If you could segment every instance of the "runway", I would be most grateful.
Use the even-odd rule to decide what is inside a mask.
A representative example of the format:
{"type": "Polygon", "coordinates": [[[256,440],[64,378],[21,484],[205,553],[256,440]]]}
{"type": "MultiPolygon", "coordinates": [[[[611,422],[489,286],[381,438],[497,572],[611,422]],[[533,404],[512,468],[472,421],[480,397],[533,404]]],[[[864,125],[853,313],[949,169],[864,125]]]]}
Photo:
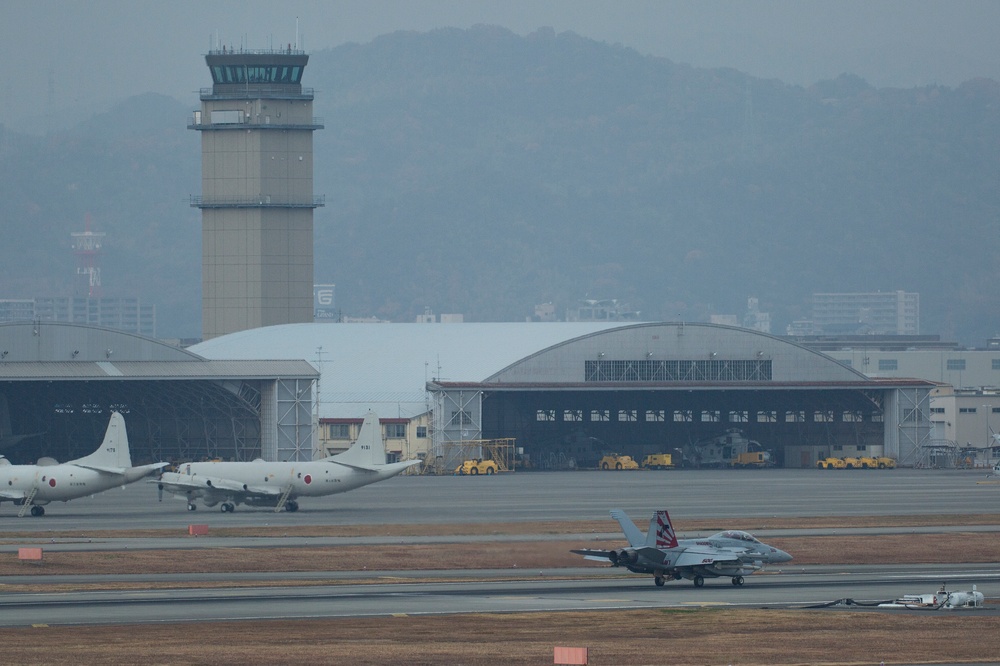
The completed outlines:
{"type": "MultiPolygon", "coordinates": [[[[718,518],[720,530],[731,520],[785,517],[995,513],[1000,497],[1000,486],[980,484],[985,471],[889,470],[832,471],[800,470],[521,473],[488,477],[401,477],[340,495],[303,501],[297,513],[241,508],[231,514],[203,508],[190,513],[182,500],[158,500],[155,485],[142,483],[65,504],[48,505],[44,518],[16,517],[17,508],[5,504],[0,516],[8,535],[0,551],[11,554],[21,545],[42,545],[48,551],[300,547],[426,543],[495,542],[621,538],[607,510],[621,506],[641,523],[653,509],[668,508],[674,520],[718,518]],[[607,534],[488,534],[475,536],[187,537],[188,524],[205,523],[212,530],[224,527],[475,523],[570,520],[607,520],[607,534]],[[163,536],[139,538],[128,531],[164,530],[163,536]]],[[[99,583],[167,584],[184,589],[14,594],[0,595],[0,626],[131,623],[438,614],[681,607],[711,605],[796,608],[840,599],[891,599],[906,594],[933,592],[944,581],[953,590],[968,589],[975,583],[988,599],[1000,596],[1000,569],[979,564],[902,566],[889,564],[877,567],[795,567],[749,576],[744,587],[733,587],[727,578],[712,579],[700,590],[683,580],[656,589],[649,576],[631,575],[618,569],[584,568],[524,572],[505,570],[263,573],[105,576],[52,576],[41,571],[0,578],[0,586],[99,583]],[[197,589],[186,584],[220,586],[197,589]]],[[[783,535],[938,533],[952,531],[997,531],[996,524],[968,527],[760,530],[758,536],[783,535]]]]}
{"type": "Polygon", "coordinates": [[[522,472],[489,476],[403,476],[338,495],[300,500],[300,511],[292,513],[240,506],[232,515],[204,506],[193,512],[186,511],[186,502],[166,495],[158,502],[155,483],[142,482],[71,502],[46,505],[46,516],[17,518],[18,508],[8,503],[0,504],[0,520],[8,530],[29,531],[181,529],[194,522],[219,527],[325,525],[436,524],[579,520],[607,520],[609,508],[622,508],[638,519],[658,508],[667,508],[675,520],[710,518],[728,519],[803,516],[839,516],[994,513],[1000,506],[1000,485],[976,483],[985,479],[985,470],[693,470],[606,472],[522,472]]]}
{"type": "MultiPolygon", "coordinates": [[[[447,582],[416,583],[370,572],[371,584],[156,590],[3,595],[0,599],[0,627],[39,625],[124,624],[194,621],[265,620],[469,613],[489,613],[612,610],[714,606],[765,608],[803,608],[847,597],[857,600],[890,600],[906,594],[934,592],[943,581],[952,590],[968,589],[972,583],[995,591],[1000,589],[1000,571],[977,565],[918,567],[819,567],[750,576],[743,587],[732,586],[727,578],[713,579],[700,589],[685,581],[675,581],[660,589],[653,585],[650,577],[584,570],[574,571],[571,579],[556,579],[554,570],[523,581],[491,580],[511,572],[483,572],[482,580],[447,582]]],[[[975,611],[936,611],[996,614],[995,609],[975,611]]]]}

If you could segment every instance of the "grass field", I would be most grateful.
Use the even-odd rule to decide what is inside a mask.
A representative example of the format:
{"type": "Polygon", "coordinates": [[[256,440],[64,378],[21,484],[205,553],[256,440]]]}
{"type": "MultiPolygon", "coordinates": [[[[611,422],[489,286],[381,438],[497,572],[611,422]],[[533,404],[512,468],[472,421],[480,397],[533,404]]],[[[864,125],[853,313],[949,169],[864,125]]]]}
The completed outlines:
{"type": "MultiPolygon", "coordinates": [[[[197,623],[119,626],[0,628],[4,663],[33,664],[215,664],[219,663],[330,664],[552,664],[554,645],[588,646],[591,664],[868,664],[994,662],[1000,659],[1000,618],[972,612],[901,614],[839,611],[738,610],[717,607],[679,610],[430,616],[292,621],[197,623]]],[[[282,548],[279,535],[239,529],[213,531],[213,536],[275,536],[276,548],[47,553],[41,566],[18,562],[13,554],[0,560],[0,575],[43,572],[53,574],[155,572],[273,571],[277,582],[284,571],[343,570],[363,561],[368,571],[403,568],[399,564],[412,559],[441,569],[462,568],[473,562],[481,568],[537,569],[581,566],[584,561],[568,552],[569,548],[614,546],[610,541],[579,540],[580,533],[612,531],[608,522],[592,523],[528,523],[482,526],[377,526],[370,534],[532,534],[565,535],[567,540],[400,546],[346,546],[333,548],[282,548]]],[[[989,531],[939,535],[891,535],[860,537],[799,537],[767,540],[796,556],[790,567],[803,564],[995,562],[1000,551],[1000,535],[989,531]]],[[[997,524],[999,517],[986,514],[975,516],[879,517],[864,520],[829,518],[820,521],[781,521],[724,526],[745,529],[805,527],[964,525],[997,524]]],[[[35,586],[11,584],[0,587],[0,593],[92,587],[79,585],[35,586]]],[[[358,534],[354,528],[297,528],[304,533],[331,536],[330,529],[358,534]]],[[[691,522],[678,526],[679,531],[710,530],[721,526],[691,522]]],[[[88,538],[80,534],[60,534],[58,538],[88,538]]],[[[7,534],[4,541],[22,541],[16,534],[7,534]]],[[[175,535],[159,532],[146,537],[175,535]]],[[[129,586],[101,584],[101,588],[129,586]]]]}

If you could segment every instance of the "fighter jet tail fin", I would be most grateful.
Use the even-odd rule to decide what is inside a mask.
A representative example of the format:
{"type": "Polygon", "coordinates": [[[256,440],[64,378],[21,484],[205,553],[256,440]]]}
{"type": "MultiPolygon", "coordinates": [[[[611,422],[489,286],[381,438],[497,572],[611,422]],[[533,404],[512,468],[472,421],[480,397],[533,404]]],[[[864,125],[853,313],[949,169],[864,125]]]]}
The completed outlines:
{"type": "Polygon", "coordinates": [[[370,468],[387,464],[384,444],[381,434],[381,429],[378,416],[370,410],[365,417],[356,441],[347,451],[327,458],[327,460],[361,468],[370,468]]]}
{"type": "Polygon", "coordinates": [[[618,522],[631,547],[638,548],[647,545],[647,539],[622,509],[614,509],[610,511],[610,516],[618,522]]]}
{"type": "Polygon", "coordinates": [[[89,455],[69,462],[79,466],[108,471],[119,471],[132,467],[128,440],[124,418],[120,413],[113,411],[102,443],[98,449],[89,455]]]}
{"type": "Polygon", "coordinates": [[[659,549],[674,548],[678,546],[678,541],[668,513],[665,509],[654,513],[650,523],[650,528],[646,540],[654,542],[646,544],[659,549]]]}

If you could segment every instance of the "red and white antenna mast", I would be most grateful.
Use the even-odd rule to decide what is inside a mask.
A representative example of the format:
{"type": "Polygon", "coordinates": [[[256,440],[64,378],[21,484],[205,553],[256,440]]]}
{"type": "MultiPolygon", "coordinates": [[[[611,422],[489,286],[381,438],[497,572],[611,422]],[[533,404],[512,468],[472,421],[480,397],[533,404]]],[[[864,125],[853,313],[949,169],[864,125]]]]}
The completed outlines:
{"type": "Polygon", "coordinates": [[[87,276],[88,297],[99,297],[101,290],[101,270],[99,264],[99,260],[105,232],[94,232],[90,231],[91,217],[88,212],[85,217],[85,232],[72,232],[73,242],[73,250],[78,259],[77,274],[87,276]]]}

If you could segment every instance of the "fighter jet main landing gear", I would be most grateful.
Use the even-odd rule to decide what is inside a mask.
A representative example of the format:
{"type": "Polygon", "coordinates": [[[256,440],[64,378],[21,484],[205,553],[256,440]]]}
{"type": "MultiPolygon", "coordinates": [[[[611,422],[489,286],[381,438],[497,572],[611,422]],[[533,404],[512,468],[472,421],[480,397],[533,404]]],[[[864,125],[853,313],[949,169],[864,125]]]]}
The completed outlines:
{"type": "Polygon", "coordinates": [[[732,584],[735,586],[742,586],[744,583],[744,578],[741,576],[734,576],[732,579],[732,584]]]}
{"type": "Polygon", "coordinates": [[[654,579],[654,582],[656,586],[660,587],[664,586],[665,582],[665,580],[663,576],[656,575],[654,579]]]}
{"type": "Polygon", "coordinates": [[[187,508],[188,511],[194,511],[198,508],[197,507],[194,503],[188,503],[187,508]]]}
{"type": "Polygon", "coordinates": [[[32,505],[30,510],[32,517],[39,517],[44,515],[45,511],[43,507],[38,505],[32,505]]]}
{"type": "Polygon", "coordinates": [[[285,510],[289,512],[293,512],[297,511],[299,507],[296,501],[290,500],[285,503],[285,510]]]}
{"type": "Polygon", "coordinates": [[[704,586],[704,578],[700,575],[696,575],[693,579],[693,583],[695,587],[700,587],[704,586]]]}
{"type": "Polygon", "coordinates": [[[225,502],[221,504],[221,511],[224,513],[229,512],[227,513],[232,513],[235,509],[235,505],[230,502],[225,502]]]}

